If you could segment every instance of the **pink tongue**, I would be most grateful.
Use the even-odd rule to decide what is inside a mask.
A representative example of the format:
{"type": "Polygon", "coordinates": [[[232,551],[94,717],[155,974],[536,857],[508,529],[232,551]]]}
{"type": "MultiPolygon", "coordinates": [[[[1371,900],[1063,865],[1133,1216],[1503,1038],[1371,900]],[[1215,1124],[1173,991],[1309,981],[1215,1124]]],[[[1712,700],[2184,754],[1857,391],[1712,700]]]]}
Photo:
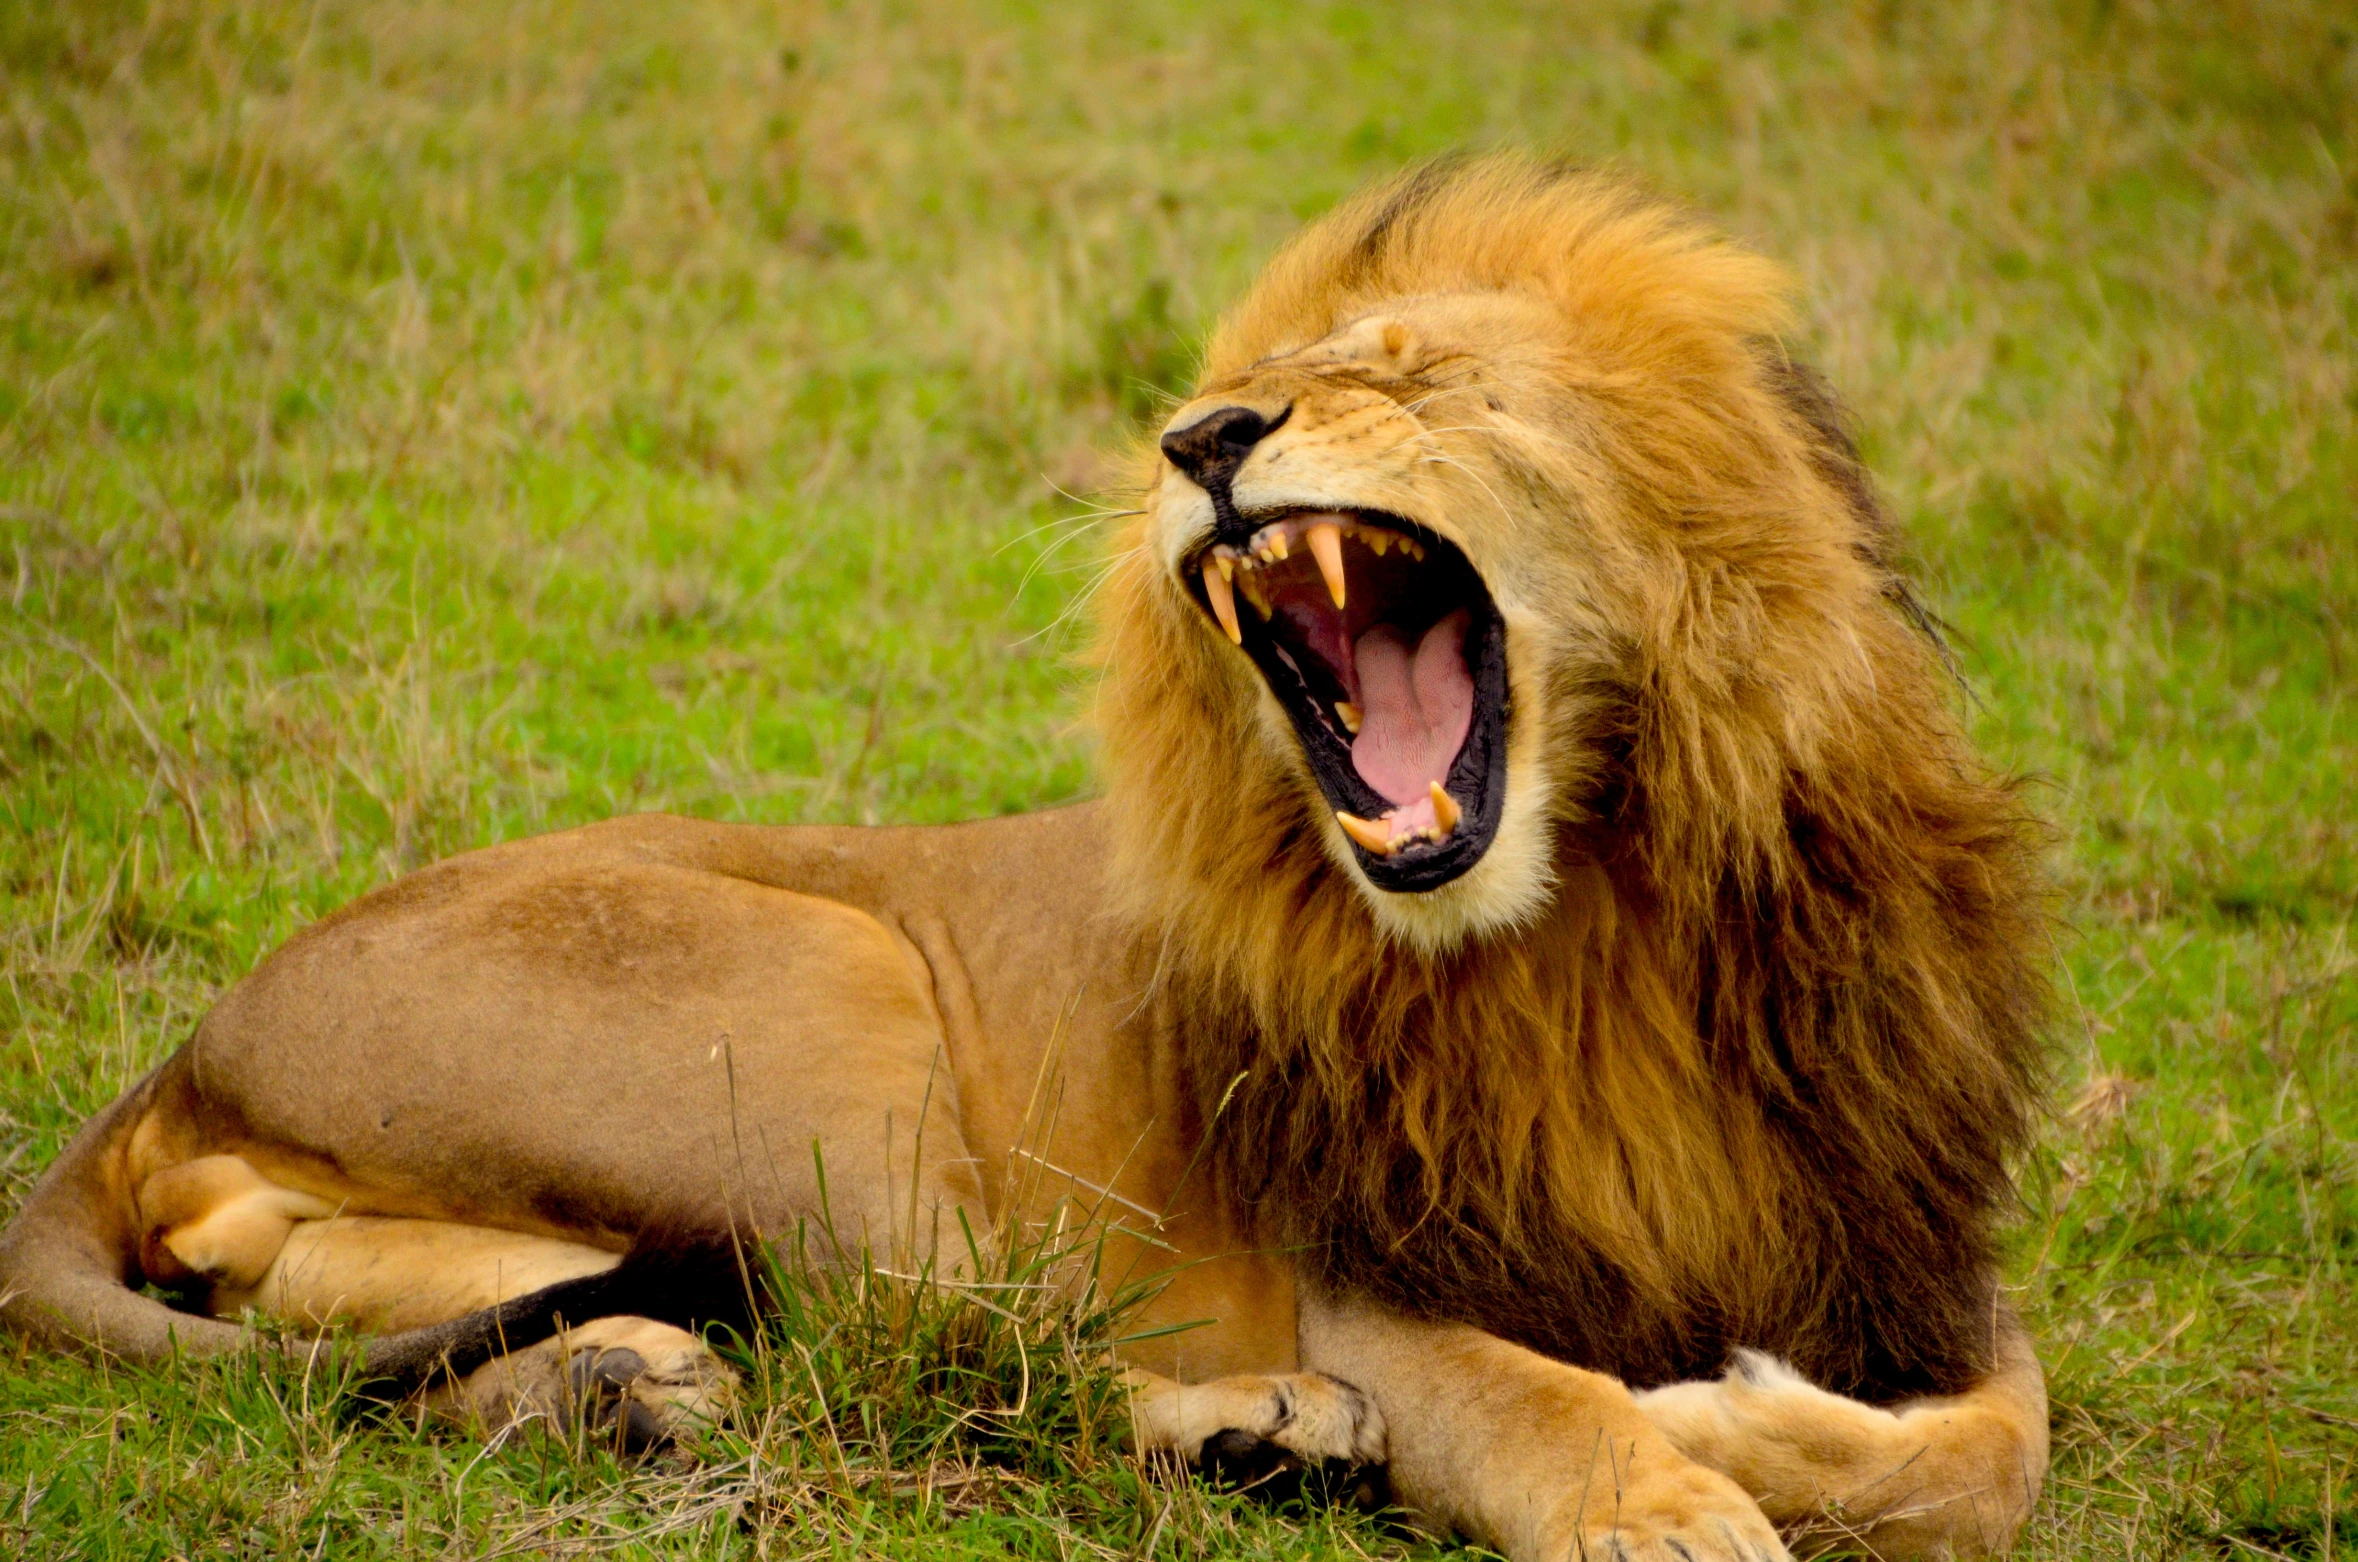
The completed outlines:
{"type": "Polygon", "coordinates": [[[1462,651],[1470,615],[1462,608],[1433,624],[1413,648],[1392,625],[1376,625],[1360,638],[1354,648],[1362,723],[1352,746],[1354,765],[1363,780],[1389,800],[1401,806],[1429,799],[1429,784],[1443,781],[1470,728],[1474,698],[1473,682],[1462,651]]]}

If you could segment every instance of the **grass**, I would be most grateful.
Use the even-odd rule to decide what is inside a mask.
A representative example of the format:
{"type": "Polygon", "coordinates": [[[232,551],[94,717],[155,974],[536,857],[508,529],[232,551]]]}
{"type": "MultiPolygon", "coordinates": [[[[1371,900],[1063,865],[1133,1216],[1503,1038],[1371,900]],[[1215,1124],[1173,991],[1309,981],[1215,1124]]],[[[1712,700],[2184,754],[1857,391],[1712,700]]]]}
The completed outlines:
{"type": "MultiPolygon", "coordinates": [[[[2040,788],[2058,831],[2058,958],[2070,977],[2055,1119],[2028,1163],[2010,1273],[2051,1368],[2058,1463],[2026,1556],[2328,1558],[2358,1546],[2358,949],[2358,709],[2358,24],[2331,2],[1791,7],[1760,3],[1362,5],[510,4],[54,2],[0,11],[0,1208],[12,1205],[76,1123],[179,1041],[208,1000],[295,927],[384,878],[456,849],[636,808],[772,821],[940,820],[1055,803],[1092,785],[1071,651],[1096,545],[1077,493],[1188,373],[1192,341],[1298,219],[1407,157],[1469,142],[1528,141],[1631,166],[1794,265],[1806,348],[1846,392],[1972,678],[1981,741],[2040,788]]],[[[1142,1472],[1076,1428],[1083,1373],[1013,1458],[872,1373],[919,1335],[852,1331],[856,1297],[763,1348],[815,1353],[701,1472],[635,1471],[538,1438],[488,1445],[338,1415],[324,1379],[246,1362],[130,1373],[10,1349],[0,1373],[0,1547],[27,1556],[678,1554],[1358,1555],[1407,1544],[1363,1520],[1271,1514],[1142,1472]]]]}

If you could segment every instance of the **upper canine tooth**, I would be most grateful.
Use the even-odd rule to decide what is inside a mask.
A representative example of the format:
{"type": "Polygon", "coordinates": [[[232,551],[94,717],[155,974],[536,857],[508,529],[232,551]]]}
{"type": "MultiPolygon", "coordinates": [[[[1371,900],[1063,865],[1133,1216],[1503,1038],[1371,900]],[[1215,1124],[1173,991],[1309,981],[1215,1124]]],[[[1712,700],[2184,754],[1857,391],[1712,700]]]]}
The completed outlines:
{"type": "Polygon", "coordinates": [[[1462,816],[1461,808],[1439,782],[1429,782],[1430,794],[1439,835],[1445,836],[1455,831],[1462,816]]]}
{"type": "Polygon", "coordinates": [[[1345,606],[1346,582],[1342,559],[1340,527],[1333,523],[1319,523],[1308,528],[1307,539],[1335,607],[1341,609],[1345,606]]]}
{"type": "Polygon", "coordinates": [[[1336,814],[1337,821],[1346,833],[1364,849],[1376,856],[1389,856],[1396,850],[1384,826],[1339,810],[1336,814]]]}
{"type": "Polygon", "coordinates": [[[1234,591],[1230,577],[1233,565],[1226,557],[1215,557],[1212,562],[1215,567],[1203,569],[1201,577],[1206,597],[1221,626],[1233,643],[1241,645],[1241,629],[1234,600],[1234,591]]]}

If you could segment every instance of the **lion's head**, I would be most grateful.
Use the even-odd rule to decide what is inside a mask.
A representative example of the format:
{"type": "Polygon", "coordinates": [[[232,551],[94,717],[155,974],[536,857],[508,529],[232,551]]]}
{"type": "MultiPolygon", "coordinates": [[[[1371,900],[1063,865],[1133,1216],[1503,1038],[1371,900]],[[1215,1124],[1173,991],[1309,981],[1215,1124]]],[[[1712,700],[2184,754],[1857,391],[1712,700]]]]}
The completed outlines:
{"type": "Polygon", "coordinates": [[[1100,600],[1104,730],[1120,882],[1160,940],[1165,974],[1191,984],[1204,1108],[1225,1113],[1224,1165],[1245,1194],[1276,1192],[1295,1234],[1324,1239],[1361,1284],[1404,1284],[1514,1332],[1636,1330],[1617,1365],[1645,1376],[1725,1338],[1778,1338],[1838,1382],[1936,1382],[1956,1369],[1985,1293],[1988,1231],[2025,1118],[2043,990],[2034,830],[1964,742],[1943,652],[1892,563],[1892,535],[1821,381],[1788,359],[1782,273],[1624,182],[1510,157],[1431,164],[1335,210],[1286,248],[1212,338],[1200,384],[1162,430],[1141,509],[1100,600]],[[1875,1263],[1889,1305],[1956,1325],[1913,1329],[1904,1349],[1836,1300],[1846,1265],[1875,1263]],[[1498,1274],[1534,1266],[1591,1278],[1529,1329],[1499,1315],[1498,1274]],[[1881,1277],[1912,1264],[1926,1277],[1913,1294],[1881,1277]]]}
{"type": "MultiPolygon", "coordinates": [[[[1185,725],[1223,742],[1170,774],[1128,775],[1164,809],[1214,817],[1232,857],[1296,814],[1391,939],[1430,953],[1531,922],[1553,890],[1560,825],[1596,816],[1601,793],[1656,736],[1702,772],[1674,779],[1730,826],[1774,826],[1786,768],[1821,763],[1833,723],[1891,699],[1876,683],[1896,670],[1920,695],[1929,659],[1884,561],[1887,540],[1823,399],[1778,345],[1787,320],[1782,274],[1623,183],[1507,158],[1428,167],[1335,212],[1297,239],[1217,332],[1198,388],[1163,430],[1132,572],[1116,589],[1115,672],[1153,668],[1152,701],[1191,700],[1204,714],[1185,725]],[[1630,718],[1688,722],[1689,733],[1631,731],[1630,718]]],[[[1194,865],[1206,854],[1193,842],[1161,861],[1194,865]]],[[[1132,754],[1116,718],[1116,765],[1132,754]]]]}

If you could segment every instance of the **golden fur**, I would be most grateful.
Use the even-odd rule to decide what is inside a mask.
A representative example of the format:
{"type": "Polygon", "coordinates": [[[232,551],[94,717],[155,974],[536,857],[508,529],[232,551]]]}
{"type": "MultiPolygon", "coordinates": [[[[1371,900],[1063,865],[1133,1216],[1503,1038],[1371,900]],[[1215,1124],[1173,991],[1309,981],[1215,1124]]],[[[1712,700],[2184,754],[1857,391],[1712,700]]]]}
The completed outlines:
{"type": "Polygon", "coordinates": [[[1509,795],[1544,796],[1526,839],[1506,831],[1473,877],[1506,866],[1511,895],[1468,903],[1458,929],[1409,920],[1338,861],[1329,816],[1292,742],[1273,742],[1253,670],[1204,628],[1170,564],[1184,550],[1167,507],[1148,509],[1108,590],[1103,719],[1125,893],[1166,942],[1168,979],[1220,1020],[1191,1064],[1206,1111],[1226,1099],[1220,1162],[1288,1239],[1324,1243],[1336,1278],[1651,1382],[1715,1369],[1730,1344],[1771,1340],[1823,1383],[1881,1395],[1954,1389],[1988,1364],[1988,1226],[2006,1192],[2002,1155],[2021,1135],[2044,993],[2032,828],[1963,740],[1944,656],[1889,561],[1892,539],[1821,388],[1783,356],[1785,288],[1777,270],[1615,181],[1495,159],[1427,169],[1329,215],[1287,250],[1214,338],[1196,405],[1285,395],[1310,440],[1322,398],[1388,397],[1402,428],[1365,431],[1320,501],[1383,505],[1449,535],[1483,572],[1509,621],[1516,726],[1509,795]],[[1390,444],[1414,452],[1368,484],[1369,457],[1390,444]],[[1482,310],[1459,301],[1502,293],[1533,307],[1482,310]],[[1358,335],[1371,350],[1339,354],[1316,345],[1358,335]]]}
{"type": "Polygon", "coordinates": [[[1143,1260],[1171,1266],[1142,1323],[1215,1321],[1130,1346],[1143,1446],[1388,1464],[1402,1501],[1517,1557],[1756,1562],[1833,1529],[1897,1555],[1981,1554],[2010,1544],[2045,1470],[2044,1394],[2035,1356],[1994,1293],[1988,1246],[2032,1082],[2042,993],[2032,831],[1962,740],[1940,649],[1892,566],[1890,534],[1822,385],[1783,356],[1784,285],[1776,270],[1615,181],[1499,158],[1430,166],[1336,211],[1287,249],[1220,331],[1177,429],[1240,406],[1267,424],[1220,497],[1161,462],[1101,600],[1105,803],[942,829],[768,829],[637,818],[488,849],[422,871],[305,930],[222,999],[187,1046],[83,1129],[0,1236],[0,1320],[48,1341],[147,1359],[255,1344],[238,1310],[380,1325],[372,1366],[414,1382],[452,1367],[438,1402],[469,1415],[578,1414],[631,1443],[729,1403],[729,1374],[676,1325],[726,1314],[684,1280],[682,1237],[787,1231],[817,1208],[816,1142],[837,1227],[896,1250],[1026,1217],[1047,1168],[1098,1204],[1165,1212],[1143,1260]],[[1232,516],[1310,507],[1405,517],[1470,560],[1504,625],[1504,791],[1486,852],[1455,880],[1414,893],[1380,888],[1355,855],[1268,686],[1188,583],[1225,501],[1232,516]]]}

